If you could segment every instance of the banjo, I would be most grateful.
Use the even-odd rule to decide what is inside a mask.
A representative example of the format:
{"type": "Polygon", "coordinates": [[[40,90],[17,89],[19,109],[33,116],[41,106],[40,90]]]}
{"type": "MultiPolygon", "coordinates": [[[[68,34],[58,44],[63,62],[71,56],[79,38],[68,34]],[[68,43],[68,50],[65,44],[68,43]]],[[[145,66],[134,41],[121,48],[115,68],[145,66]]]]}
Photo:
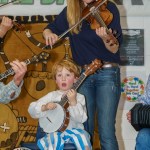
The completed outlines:
{"type": "MultiPolygon", "coordinates": [[[[47,110],[46,116],[39,118],[39,124],[42,129],[43,127],[44,132],[49,133],[57,131],[61,132],[65,131],[69,123],[70,117],[68,109],[67,109],[69,106],[67,95],[66,93],[65,95],[61,97],[61,101],[56,103],[57,105],[57,107],[53,110],[47,110]]],[[[87,67],[87,68],[80,76],[76,83],[72,86],[72,89],[77,90],[77,89],[88,75],[93,74],[97,69],[101,68],[102,65],[100,60],[96,59],[87,67]]]]}

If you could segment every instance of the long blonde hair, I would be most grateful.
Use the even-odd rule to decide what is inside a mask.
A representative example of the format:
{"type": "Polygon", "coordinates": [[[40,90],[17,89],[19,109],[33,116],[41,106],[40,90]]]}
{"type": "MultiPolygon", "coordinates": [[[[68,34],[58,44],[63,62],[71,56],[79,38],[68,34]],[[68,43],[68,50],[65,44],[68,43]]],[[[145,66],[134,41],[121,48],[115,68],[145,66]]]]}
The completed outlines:
{"type": "MultiPolygon", "coordinates": [[[[67,19],[69,24],[69,28],[76,24],[82,17],[82,12],[85,6],[84,5],[83,0],[67,0],[67,19]]],[[[79,32],[81,28],[82,24],[81,22],[78,26],[73,29],[72,29],[71,33],[77,33],[75,34],[79,33],[79,32]]],[[[110,1],[114,3],[114,0],[108,0],[106,1],[110,1]]]]}
{"type": "MultiPolygon", "coordinates": [[[[82,0],[67,0],[67,18],[69,25],[69,27],[71,27],[77,23],[81,18],[81,14],[83,6],[83,4],[82,0]]],[[[70,32],[73,33],[78,33],[80,30],[80,25],[76,27],[70,32]]]]}

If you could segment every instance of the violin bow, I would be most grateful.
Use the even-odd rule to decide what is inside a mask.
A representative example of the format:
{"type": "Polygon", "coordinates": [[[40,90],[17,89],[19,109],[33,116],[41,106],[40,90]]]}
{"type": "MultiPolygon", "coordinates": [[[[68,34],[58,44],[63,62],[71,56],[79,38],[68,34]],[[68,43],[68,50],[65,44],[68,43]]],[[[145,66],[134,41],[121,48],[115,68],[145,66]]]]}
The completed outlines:
{"type": "Polygon", "coordinates": [[[0,7],[2,7],[11,3],[16,2],[16,1],[21,2],[21,0],[11,0],[13,1],[0,5],[0,7]]]}
{"type": "MultiPolygon", "coordinates": [[[[104,4],[107,0],[103,0],[99,5],[96,5],[98,6],[93,9],[83,17],[74,25],[66,31],[59,36],[58,35],[58,39],[57,42],[69,32],[74,28],[77,26],[90,15],[96,11],[100,6],[104,4]]],[[[50,45],[47,45],[42,48],[43,49],[47,49],[51,47],[50,45]]]]}

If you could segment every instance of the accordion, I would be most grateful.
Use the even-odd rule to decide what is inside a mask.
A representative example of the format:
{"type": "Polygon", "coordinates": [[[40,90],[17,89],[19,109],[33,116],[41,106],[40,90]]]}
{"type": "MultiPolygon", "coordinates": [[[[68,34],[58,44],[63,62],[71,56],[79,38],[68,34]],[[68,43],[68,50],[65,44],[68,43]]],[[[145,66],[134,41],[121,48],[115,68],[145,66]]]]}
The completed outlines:
{"type": "Polygon", "coordinates": [[[137,132],[138,131],[143,128],[150,128],[150,105],[144,105],[140,103],[139,104],[135,104],[135,106],[130,110],[131,112],[131,124],[134,128],[137,132]]]}

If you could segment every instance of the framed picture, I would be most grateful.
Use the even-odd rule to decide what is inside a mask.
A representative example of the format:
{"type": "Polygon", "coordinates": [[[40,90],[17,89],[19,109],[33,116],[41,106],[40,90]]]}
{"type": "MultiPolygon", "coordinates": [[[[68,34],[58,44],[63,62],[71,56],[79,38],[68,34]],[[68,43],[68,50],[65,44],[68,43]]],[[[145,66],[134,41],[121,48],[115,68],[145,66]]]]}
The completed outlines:
{"type": "Polygon", "coordinates": [[[144,29],[124,29],[122,30],[123,34],[123,42],[120,48],[120,54],[121,62],[121,66],[143,66],[144,64],[144,29]]]}

